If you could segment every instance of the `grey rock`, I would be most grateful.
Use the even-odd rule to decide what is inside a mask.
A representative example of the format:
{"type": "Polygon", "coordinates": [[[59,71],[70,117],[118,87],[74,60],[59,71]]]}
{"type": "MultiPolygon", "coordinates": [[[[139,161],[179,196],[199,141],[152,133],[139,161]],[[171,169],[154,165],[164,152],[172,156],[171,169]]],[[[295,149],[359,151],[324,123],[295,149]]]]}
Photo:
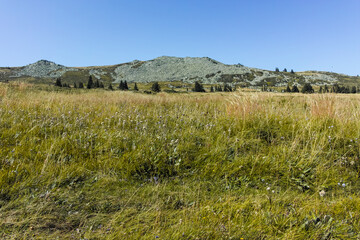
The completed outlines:
{"type": "Polygon", "coordinates": [[[47,60],[41,60],[39,61],[28,65],[23,68],[15,73],[13,76],[14,77],[27,76],[43,78],[44,77],[52,77],[52,78],[61,76],[67,71],[77,71],[77,69],[69,68],[66,67],[47,60]]]}

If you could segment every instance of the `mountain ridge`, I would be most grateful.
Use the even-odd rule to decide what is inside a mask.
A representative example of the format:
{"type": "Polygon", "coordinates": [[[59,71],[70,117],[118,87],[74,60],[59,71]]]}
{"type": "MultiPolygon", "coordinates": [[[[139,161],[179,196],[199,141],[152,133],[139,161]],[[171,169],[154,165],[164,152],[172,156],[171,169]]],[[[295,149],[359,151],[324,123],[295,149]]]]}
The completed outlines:
{"type": "Polygon", "coordinates": [[[247,87],[276,86],[285,86],[289,84],[296,84],[300,85],[308,82],[319,85],[332,84],[336,83],[348,85],[356,85],[360,83],[360,78],[343,74],[321,71],[309,71],[292,73],[286,72],[280,72],[248,67],[240,64],[225,64],[209,57],[184,57],[162,56],[146,61],[136,60],[120,64],[100,66],[76,67],[69,67],[44,59],[38,61],[21,67],[0,67],[0,81],[24,80],[36,83],[50,83],[54,82],[56,78],[62,78],[65,83],[85,82],[90,74],[96,79],[109,83],[118,83],[122,81],[147,83],[156,81],[163,82],[171,82],[178,81],[188,83],[193,83],[198,80],[203,83],[212,84],[225,83],[247,87]]]}

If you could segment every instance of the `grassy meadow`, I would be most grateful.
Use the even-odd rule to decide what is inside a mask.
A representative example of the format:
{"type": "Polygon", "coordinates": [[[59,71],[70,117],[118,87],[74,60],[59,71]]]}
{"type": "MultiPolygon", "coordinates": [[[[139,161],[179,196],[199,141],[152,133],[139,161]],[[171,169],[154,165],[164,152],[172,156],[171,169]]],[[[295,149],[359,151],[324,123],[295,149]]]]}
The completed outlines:
{"type": "Polygon", "coordinates": [[[14,84],[0,84],[0,239],[360,239],[360,233],[360,144],[360,95],[262,93],[258,92],[214,93],[161,93],[154,95],[122,91],[86,90],[75,89],[67,90],[18,83],[14,84]]]}

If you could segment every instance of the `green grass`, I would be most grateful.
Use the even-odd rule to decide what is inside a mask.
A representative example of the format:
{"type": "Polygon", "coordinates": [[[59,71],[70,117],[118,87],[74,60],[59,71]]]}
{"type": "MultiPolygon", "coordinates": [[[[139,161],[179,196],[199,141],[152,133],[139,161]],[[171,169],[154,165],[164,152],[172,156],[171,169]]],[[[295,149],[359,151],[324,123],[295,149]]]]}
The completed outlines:
{"type": "Polygon", "coordinates": [[[0,239],[156,239],[358,239],[360,230],[359,137],[360,133],[359,112],[359,95],[315,95],[254,93],[192,93],[147,95],[139,93],[97,90],[67,90],[21,84],[1,84],[0,89],[0,239]]]}

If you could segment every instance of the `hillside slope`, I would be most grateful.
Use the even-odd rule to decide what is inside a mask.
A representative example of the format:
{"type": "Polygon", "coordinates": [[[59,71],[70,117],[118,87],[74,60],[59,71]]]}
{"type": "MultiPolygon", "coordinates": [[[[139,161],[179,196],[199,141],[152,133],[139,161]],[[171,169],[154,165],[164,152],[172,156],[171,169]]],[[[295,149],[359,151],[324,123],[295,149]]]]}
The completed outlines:
{"type": "Polygon", "coordinates": [[[249,87],[272,86],[285,86],[288,84],[303,84],[307,82],[320,85],[338,83],[348,85],[356,85],[360,82],[360,78],[346,75],[328,72],[309,71],[293,73],[285,72],[278,72],[246,67],[240,64],[232,65],[227,65],[207,57],[187,57],[183,58],[163,56],[147,61],[141,61],[137,60],[130,62],[116,65],[104,66],[78,67],[69,67],[61,65],[45,60],[41,60],[35,63],[20,67],[6,67],[0,68],[0,81],[8,81],[19,80],[28,81],[34,83],[53,83],[57,77],[61,77],[63,81],[70,84],[87,81],[89,75],[106,83],[118,83],[121,81],[146,83],[155,81],[166,82],[172,82],[177,81],[187,83],[191,83],[198,81],[210,84],[223,83],[236,84],[249,87]]]}

